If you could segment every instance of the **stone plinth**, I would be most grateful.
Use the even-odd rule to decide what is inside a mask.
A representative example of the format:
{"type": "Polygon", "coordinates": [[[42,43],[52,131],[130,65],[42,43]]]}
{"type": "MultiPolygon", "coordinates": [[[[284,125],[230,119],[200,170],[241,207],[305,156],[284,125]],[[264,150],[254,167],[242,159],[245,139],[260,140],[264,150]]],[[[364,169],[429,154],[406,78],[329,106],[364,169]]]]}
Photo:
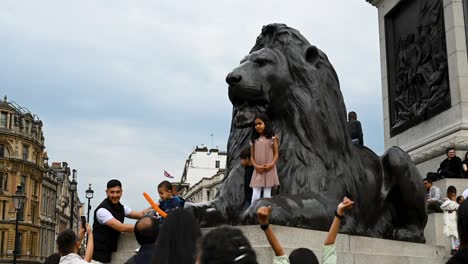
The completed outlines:
{"type": "MultiPolygon", "coordinates": [[[[448,73],[450,96],[450,108],[429,118],[414,126],[407,129],[400,133],[391,135],[391,116],[390,104],[395,103],[389,94],[389,82],[396,82],[393,78],[389,77],[389,61],[388,55],[390,49],[394,49],[398,39],[391,43],[386,23],[386,16],[399,4],[404,2],[400,0],[367,0],[378,8],[378,15],[380,38],[381,70],[383,102],[385,147],[398,146],[408,152],[417,165],[422,175],[426,175],[427,172],[436,171],[440,163],[445,157],[445,149],[450,146],[454,146],[458,151],[458,156],[462,157],[468,148],[468,64],[464,14],[462,0],[443,0],[443,10],[447,57],[448,73]]],[[[410,51],[404,56],[411,56],[410,51]]],[[[395,27],[403,27],[396,23],[395,27]]]]}
{"type": "MultiPolygon", "coordinates": [[[[338,261],[339,264],[368,264],[372,263],[387,264],[392,264],[396,263],[403,264],[423,263],[428,264],[441,264],[446,262],[448,253],[443,246],[420,244],[388,240],[340,234],[336,242],[338,261]]],[[[278,226],[272,226],[281,244],[285,250],[286,254],[297,248],[303,247],[311,249],[320,259],[322,255],[321,249],[327,233],[324,232],[297,228],[278,226]]],[[[274,254],[268,243],[262,230],[257,226],[243,226],[239,227],[248,238],[255,250],[257,254],[258,263],[264,264],[270,263],[274,254]]],[[[133,234],[122,234],[119,244],[118,252],[114,253],[112,263],[121,264],[125,262],[133,253],[138,246],[134,238],[133,234]]],[[[203,233],[207,232],[211,229],[204,229],[203,233]]]]}

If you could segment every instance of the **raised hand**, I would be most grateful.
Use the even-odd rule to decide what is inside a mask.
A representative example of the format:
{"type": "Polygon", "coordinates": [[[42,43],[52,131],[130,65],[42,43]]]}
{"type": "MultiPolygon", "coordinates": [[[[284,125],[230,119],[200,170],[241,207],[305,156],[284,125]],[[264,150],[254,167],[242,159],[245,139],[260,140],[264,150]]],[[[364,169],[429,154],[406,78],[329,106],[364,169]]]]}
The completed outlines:
{"type": "Polygon", "coordinates": [[[269,207],[263,206],[258,209],[257,214],[258,220],[260,224],[267,224],[268,222],[269,216],[271,215],[272,209],[273,208],[269,207]]]}

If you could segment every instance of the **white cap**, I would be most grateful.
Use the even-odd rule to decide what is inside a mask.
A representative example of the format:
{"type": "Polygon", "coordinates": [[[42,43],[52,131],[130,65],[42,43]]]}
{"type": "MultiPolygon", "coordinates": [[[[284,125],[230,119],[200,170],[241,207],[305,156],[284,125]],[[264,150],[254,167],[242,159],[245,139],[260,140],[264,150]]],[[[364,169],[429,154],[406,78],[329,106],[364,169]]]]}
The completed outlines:
{"type": "Polygon", "coordinates": [[[465,189],[462,194],[462,196],[465,198],[463,199],[467,199],[468,195],[468,189],[465,189]]]}

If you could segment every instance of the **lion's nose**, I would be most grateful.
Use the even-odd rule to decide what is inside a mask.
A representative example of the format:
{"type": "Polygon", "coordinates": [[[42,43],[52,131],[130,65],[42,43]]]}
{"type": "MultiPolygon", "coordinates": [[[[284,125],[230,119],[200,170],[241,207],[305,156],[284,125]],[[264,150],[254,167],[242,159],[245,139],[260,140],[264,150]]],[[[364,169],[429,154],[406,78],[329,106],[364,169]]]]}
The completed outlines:
{"type": "Polygon", "coordinates": [[[236,84],[240,82],[242,78],[241,75],[236,74],[232,72],[228,74],[226,78],[226,82],[230,85],[232,85],[236,84]]]}

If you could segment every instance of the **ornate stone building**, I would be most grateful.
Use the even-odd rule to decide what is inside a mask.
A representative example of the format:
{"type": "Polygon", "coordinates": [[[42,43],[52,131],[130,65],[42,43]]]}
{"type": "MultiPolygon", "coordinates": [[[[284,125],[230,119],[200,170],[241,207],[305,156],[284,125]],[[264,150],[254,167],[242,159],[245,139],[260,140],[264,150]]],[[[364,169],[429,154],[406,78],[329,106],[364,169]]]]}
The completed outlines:
{"type": "MultiPolygon", "coordinates": [[[[70,216],[70,206],[63,206],[65,199],[69,199],[70,171],[68,167],[64,168],[65,174],[60,174],[62,168],[56,170],[47,166],[42,125],[42,121],[34,114],[13,102],[9,102],[6,97],[0,103],[0,263],[12,263],[15,240],[15,226],[16,214],[12,199],[19,185],[25,193],[24,207],[19,211],[19,226],[18,231],[19,251],[17,257],[17,263],[37,263],[45,257],[56,251],[55,240],[57,233],[68,227],[70,216]]],[[[76,228],[79,217],[80,201],[76,198],[74,227],[76,228]]]]}
{"type": "Polygon", "coordinates": [[[227,156],[226,152],[215,149],[209,149],[206,147],[199,147],[197,146],[187,159],[185,164],[183,173],[180,182],[174,182],[173,185],[175,185],[181,196],[190,202],[203,202],[212,200],[215,196],[224,177],[225,173],[226,162],[227,156]]]}

